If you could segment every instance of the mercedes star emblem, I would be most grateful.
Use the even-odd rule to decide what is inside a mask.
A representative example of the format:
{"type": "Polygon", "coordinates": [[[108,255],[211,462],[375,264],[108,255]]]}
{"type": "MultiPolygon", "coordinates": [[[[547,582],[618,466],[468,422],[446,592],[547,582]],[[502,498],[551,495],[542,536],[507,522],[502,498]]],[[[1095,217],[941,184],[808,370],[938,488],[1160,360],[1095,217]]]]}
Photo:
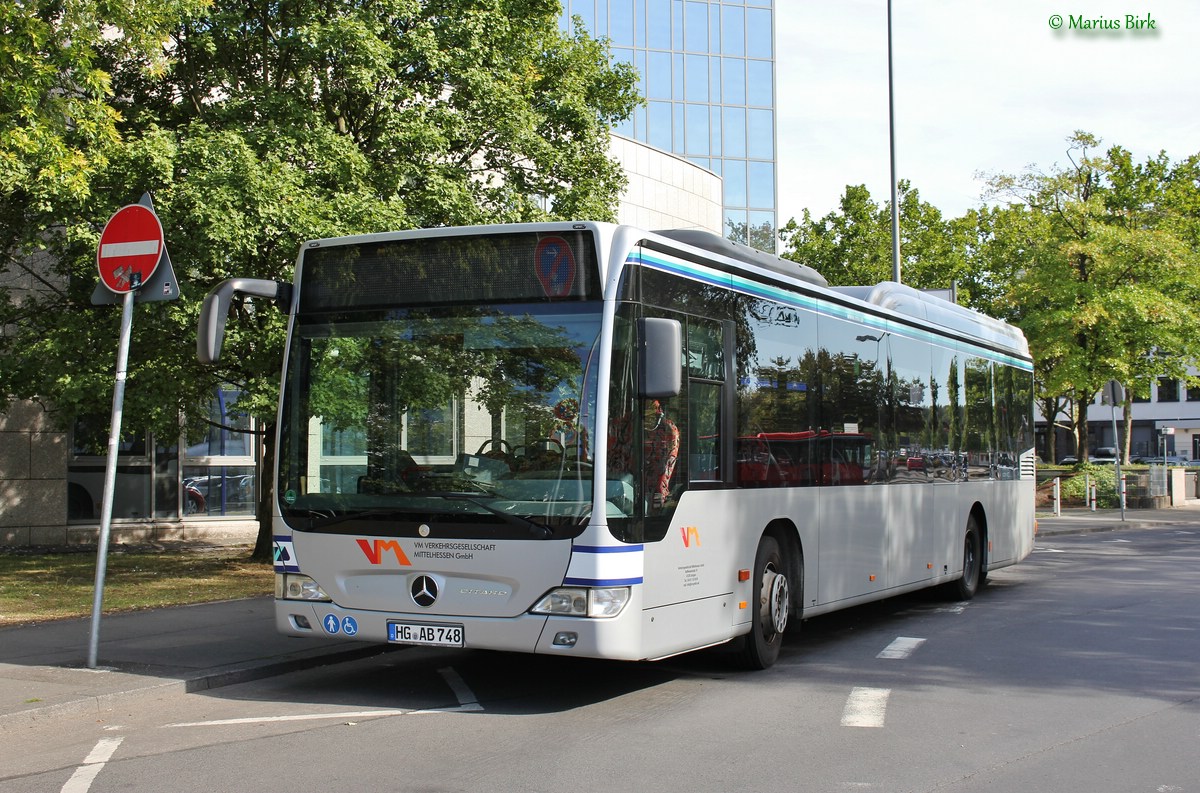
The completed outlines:
{"type": "Polygon", "coordinates": [[[418,605],[426,608],[432,606],[436,600],[438,595],[438,587],[436,581],[431,577],[427,575],[420,575],[413,582],[410,589],[413,601],[418,605]]]}

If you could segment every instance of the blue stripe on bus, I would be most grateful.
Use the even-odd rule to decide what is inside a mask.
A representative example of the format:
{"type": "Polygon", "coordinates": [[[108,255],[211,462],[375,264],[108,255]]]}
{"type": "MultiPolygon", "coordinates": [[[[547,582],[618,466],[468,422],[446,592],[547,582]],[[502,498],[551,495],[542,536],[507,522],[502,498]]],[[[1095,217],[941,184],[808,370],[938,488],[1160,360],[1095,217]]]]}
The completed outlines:
{"type": "Polygon", "coordinates": [[[637,545],[607,546],[588,546],[576,545],[572,547],[572,553],[590,553],[595,554],[640,552],[644,550],[644,545],[639,544],[637,545]]]}
{"type": "Polygon", "coordinates": [[[813,297],[751,280],[732,274],[723,273],[688,263],[663,259],[643,251],[634,251],[627,258],[627,262],[647,265],[701,282],[751,295],[775,300],[820,314],[854,322],[879,331],[887,331],[925,342],[941,342],[950,341],[967,345],[974,354],[1029,372],[1033,369],[1031,362],[974,344],[952,339],[905,325],[903,332],[897,333],[895,326],[889,327],[886,319],[827,300],[819,301],[813,297]]]}
{"type": "Polygon", "coordinates": [[[644,579],[640,576],[634,578],[612,579],[570,578],[563,578],[563,586],[569,586],[605,587],[620,586],[629,586],[643,583],[644,579]]]}

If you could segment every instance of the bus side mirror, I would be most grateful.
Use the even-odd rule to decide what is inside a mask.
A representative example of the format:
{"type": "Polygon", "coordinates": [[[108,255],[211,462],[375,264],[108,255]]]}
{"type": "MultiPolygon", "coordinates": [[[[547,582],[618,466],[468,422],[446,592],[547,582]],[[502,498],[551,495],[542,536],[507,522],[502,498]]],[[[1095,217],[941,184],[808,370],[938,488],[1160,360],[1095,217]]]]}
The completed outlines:
{"type": "Polygon", "coordinates": [[[206,365],[216,363],[220,354],[229,308],[235,293],[271,299],[279,303],[290,302],[291,285],[271,280],[244,278],[232,278],[222,282],[212,289],[203,302],[198,322],[197,343],[197,359],[206,365]]]}
{"type": "Polygon", "coordinates": [[[640,348],[639,374],[641,386],[639,392],[641,396],[651,398],[667,398],[676,396],[681,392],[682,346],[681,322],[672,319],[658,318],[643,318],[638,320],[638,329],[640,348]]]}

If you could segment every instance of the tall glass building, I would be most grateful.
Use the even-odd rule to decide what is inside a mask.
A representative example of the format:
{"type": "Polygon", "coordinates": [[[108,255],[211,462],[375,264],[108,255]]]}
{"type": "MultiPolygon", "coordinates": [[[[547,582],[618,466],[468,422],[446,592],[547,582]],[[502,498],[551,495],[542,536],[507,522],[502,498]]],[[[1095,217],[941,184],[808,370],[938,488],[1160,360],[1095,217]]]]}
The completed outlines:
{"type": "Polygon", "coordinates": [[[775,248],[776,205],[775,74],[773,0],[562,0],[564,30],[572,17],[579,17],[591,36],[610,39],[614,59],[630,62],[641,76],[640,90],[648,103],[616,132],[684,157],[719,174],[723,180],[724,225],[727,237],[773,252],[775,248]]]}

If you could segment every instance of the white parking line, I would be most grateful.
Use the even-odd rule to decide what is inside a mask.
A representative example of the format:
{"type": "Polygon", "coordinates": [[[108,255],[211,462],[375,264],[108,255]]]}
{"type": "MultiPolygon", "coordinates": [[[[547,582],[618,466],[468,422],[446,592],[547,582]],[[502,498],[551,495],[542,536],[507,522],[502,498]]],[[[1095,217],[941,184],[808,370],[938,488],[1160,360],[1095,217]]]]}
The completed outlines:
{"type": "Polygon", "coordinates": [[[882,728],[884,724],[888,699],[890,695],[890,689],[856,687],[852,691],[845,705],[841,722],[841,726],[852,727],[882,728]]]}
{"type": "Polygon", "coordinates": [[[454,693],[459,702],[461,707],[476,706],[480,705],[476,697],[458,673],[452,668],[444,668],[439,670],[439,672],[454,693]]]}
{"type": "Polygon", "coordinates": [[[174,723],[163,726],[168,728],[191,727],[224,726],[233,725],[331,719],[347,719],[381,717],[404,715],[414,712],[410,710],[393,710],[381,709],[379,710],[327,713],[315,713],[274,716],[248,717],[196,722],[174,723]]]}
{"type": "Polygon", "coordinates": [[[907,658],[921,645],[927,640],[923,638],[903,637],[898,637],[886,647],[886,648],[877,655],[877,658],[886,659],[903,659],[907,658]]]}
{"type": "Polygon", "coordinates": [[[95,779],[121,743],[124,737],[101,739],[85,759],[82,765],[77,768],[61,789],[61,793],[87,793],[95,779]]]}

